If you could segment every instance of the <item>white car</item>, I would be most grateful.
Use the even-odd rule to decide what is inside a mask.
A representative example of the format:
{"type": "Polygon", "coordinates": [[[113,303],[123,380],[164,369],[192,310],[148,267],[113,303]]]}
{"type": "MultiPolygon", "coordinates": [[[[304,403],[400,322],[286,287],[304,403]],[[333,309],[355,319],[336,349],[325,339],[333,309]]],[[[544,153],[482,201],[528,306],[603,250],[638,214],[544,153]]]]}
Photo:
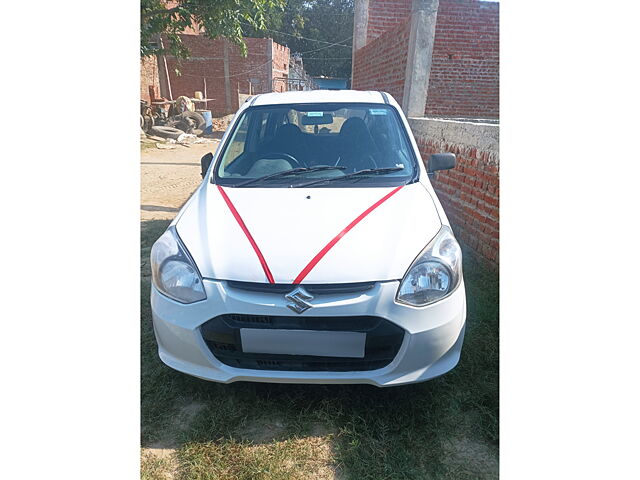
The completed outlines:
{"type": "Polygon", "coordinates": [[[151,299],[154,329],[162,362],[181,372],[215,382],[251,381],[293,383],[366,383],[378,386],[390,386],[425,381],[450,371],[459,361],[465,328],[466,303],[461,264],[461,251],[428,178],[432,171],[455,166],[454,154],[432,154],[427,172],[407,121],[396,101],[386,93],[357,91],[308,91],[264,94],[252,97],[240,107],[216,151],[202,158],[202,183],[151,249],[152,281],[151,299]]]}

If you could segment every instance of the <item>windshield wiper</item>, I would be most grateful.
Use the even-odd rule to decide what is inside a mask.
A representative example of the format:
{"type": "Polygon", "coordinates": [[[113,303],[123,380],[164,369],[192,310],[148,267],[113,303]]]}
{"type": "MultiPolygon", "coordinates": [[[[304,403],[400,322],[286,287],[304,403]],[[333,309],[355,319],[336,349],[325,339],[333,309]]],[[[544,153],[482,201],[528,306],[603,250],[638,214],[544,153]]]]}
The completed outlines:
{"type": "Polygon", "coordinates": [[[301,184],[297,184],[296,187],[302,187],[309,186],[326,182],[337,180],[342,180],[347,178],[356,177],[367,174],[374,174],[372,175],[384,174],[397,171],[405,169],[403,167],[388,167],[384,168],[364,169],[341,176],[324,179],[317,180],[301,184]]]}
{"type": "Polygon", "coordinates": [[[236,187],[240,187],[272,178],[283,177],[291,175],[295,175],[301,173],[314,172],[328,170],[343,170],[347,167],[341,166],[337,166],[319,165],[321,166],[307,167],[301,167],[269,174],[264,176],[251,179],[239,183],[234,186],[236,187]]]}

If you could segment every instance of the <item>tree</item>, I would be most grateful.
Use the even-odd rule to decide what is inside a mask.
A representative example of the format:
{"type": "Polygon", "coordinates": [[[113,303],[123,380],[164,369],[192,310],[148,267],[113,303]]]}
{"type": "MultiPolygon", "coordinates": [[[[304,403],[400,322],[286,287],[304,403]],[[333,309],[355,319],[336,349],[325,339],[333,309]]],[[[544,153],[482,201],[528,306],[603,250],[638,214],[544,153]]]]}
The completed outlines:
{"type": "Polygon", "coordinates": [[[187,28],[192,27],[203,32],[208,38],[225,37],[239,45],[243,55],[246,55],[246,46],[243,41],[244,29],[248,27],[259,31],[266,27],[266,19],[271,18],[276,11],[281,11],[287,0],[141,0],[141,12],[140,29],[141,33],[140,50],[141,56],[169,54],[181,58],[187,58],[190,52],[182,43],[179,35],[187,28]],[[161,49],[158,41],[161,36],[167,40],[161,49]]]}
{"type": "Polygon", "coordinates": [[[283,11],[271,11],[266,16],[267,28],[263,30],[245,25],[246,36],[271,37],[277,42],[289,47],[292,54],[301,52],[306,71],[313,76],[322,76],[349,77],[351,73],[351,47],[352,43],[354,0],[286,0],[286,5],[283,11]]]}

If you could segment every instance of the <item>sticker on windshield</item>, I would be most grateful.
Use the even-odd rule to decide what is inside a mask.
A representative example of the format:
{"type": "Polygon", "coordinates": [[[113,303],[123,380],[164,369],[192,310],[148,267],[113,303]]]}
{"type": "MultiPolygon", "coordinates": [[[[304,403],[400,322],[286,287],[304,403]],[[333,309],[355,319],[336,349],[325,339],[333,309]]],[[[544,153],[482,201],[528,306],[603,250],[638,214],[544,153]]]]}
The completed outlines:
{"type": "Polygon", "coordinates": [[[324,116],[324,112],[320,112],[322,111],[318,112],[308,112],[307,115],[309,117],[322,117],[324,116]]]}
{"type": "Polygon", "coordinates": [[[369,113],[372,115],[387,115],[388,112],[387,109],[375,109],[371,108],[373,109],[369,109],[369,113]]]}

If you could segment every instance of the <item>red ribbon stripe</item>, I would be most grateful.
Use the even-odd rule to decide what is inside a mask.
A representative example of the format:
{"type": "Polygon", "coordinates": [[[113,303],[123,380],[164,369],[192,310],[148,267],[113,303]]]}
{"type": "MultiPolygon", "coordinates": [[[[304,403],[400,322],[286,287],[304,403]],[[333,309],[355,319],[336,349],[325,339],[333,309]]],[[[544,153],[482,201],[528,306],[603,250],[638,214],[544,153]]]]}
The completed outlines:
{"type": "Polygon", "coordinates": [[[346,227],[326,245],[315,256],[299,274],[292,283],[295,284],[300,284],[302,281],[317,264],[329,251],[336,243],[369,214],[401,189],[405,185],[400,185],[368,208],[346,227]]]}
{"type": "Polygon", "coordinates": [[[259,260],[265,274],[270,284],[275,283],[273,276],[262,253],[237,210],[224,190],[220,185],[217,185],[218,189],[235,219],[244,233],[254,250],[259,260]]]}

